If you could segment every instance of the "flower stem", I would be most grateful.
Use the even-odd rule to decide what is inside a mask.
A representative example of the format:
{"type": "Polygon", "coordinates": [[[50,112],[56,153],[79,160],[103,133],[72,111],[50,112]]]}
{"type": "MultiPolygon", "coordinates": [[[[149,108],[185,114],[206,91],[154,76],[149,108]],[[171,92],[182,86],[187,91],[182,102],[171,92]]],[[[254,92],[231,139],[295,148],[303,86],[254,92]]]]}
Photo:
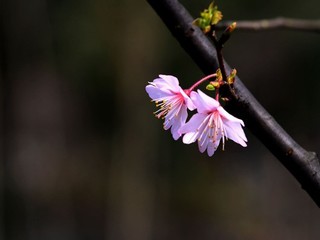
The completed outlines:
{"type": "Polygon", "coordinates": [[[189,93],[197,87],[202,83],[209,79],[216,77],[218,75],[215,73],[208,75],[198,81],[190,87],[187,91],[189,93]]]}
{"type": "Polygon", "coordinates": [[[215,100],[219,102],[219,89],[216,89],[216,95],[215,100]]]}

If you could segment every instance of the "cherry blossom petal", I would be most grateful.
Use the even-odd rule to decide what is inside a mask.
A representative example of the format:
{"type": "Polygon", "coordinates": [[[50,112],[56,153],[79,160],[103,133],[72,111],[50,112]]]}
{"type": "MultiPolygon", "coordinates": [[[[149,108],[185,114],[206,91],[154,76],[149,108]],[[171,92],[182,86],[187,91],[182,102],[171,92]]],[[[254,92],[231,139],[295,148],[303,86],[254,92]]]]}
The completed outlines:
{"type": "Polygon", "coordinates": [[[214,110],[220,106],[219,102],[212,98],[207,95],[200,90],[196,91],[198,92],[194,92],[190,94],[192,101],[193,99],[194,104],[196,107],[198,112],[201,113],[206,113],[210,112],[214,110]]]}
{"type": "Polygon", "coordinates": [[[150,84],[151,85],[147,85],[145,89],[151,99],[161,99],[165,97],[167,97],[171,95],[171,92],[169,91],[164,91],[160,89],[155,86],[150,84]]]}
{"type": "Polygon", "coordinates": [[[247,146],[246,141],[247,143],[247,139],[243,130],[240,124],[238,123],[232,122],[228,121],[230,122],[225,122],[224,126],[226,131],[226,137],[230,139],[244,147],[246,147],[247,146]]]}
{"type": "Polygon", "coordinates": [[[220,115],[224,118],[230,121],[237,122],[241,124],[243,127],[244,125],[244,124],[242,120],[240,119],[235,117],[226,111],[223,107],[219,106],[218,109],[220,115]]]}
{"type": "Polygon", "coordinates": [[[182,134],[181,134],[179,130],[185,123],[187,119],[188,114],[187,113],[187,108],[184,104],[181,108],[179,115],[181,117],[173,119],[174,123],[172,124],[171,131],[172,135],[174,139],[175,140],[176,140],[181,137],[182,134]]]}
{"type": "Polygon", "coordinates": [[[194,105],[190,98],[183,89],[179,86],[179,82],[177,78],[173,76],[169,75],[159,75],[159,78],[154,79],[153,82],[149,82],[145,89],[149,96],[159,109],[154,113],[157,118],[164,118],[164,124],[163,126],[165,130],[169,130],[171,127],[171,132],[174,139],[177,140],[182,134],[178,131],[185,123],[187,119],[188,114],[187,109],[194,109],[194,105]]]}
{"type": "Polygon", "coordinates": [[[198,147],[200,152],[202,153],[206,151],[209,156],[213,155],[222,140],[223,148],[224,149],[225,140],[230,139],[244,147],[246,146],[247,139],[242,128],[244,124],[242,120],[231,115],[220,106],[219,102],[210,97],[199,90],[191,94],[191,98],[194,104],[197,108],[198,113],[193,116],[185,125],[180,128],[180,133],[185,134],[183,137],[183,143],[189,144],[198,141],[198,147]]]}
{"type": "MultiPolygon", "coordinates": [[[[196,107],[193,102],[191,98],[187,95],[185,91],[181,89],[180,92],[183,97],[184,97],[185,103],[187,106],[189,110],[194,111],[192,110],[196,109],[196,107]]],[[[194,92],[192,91],[190,94],[191,94],[194,92]]]]}
{"type": "Polygon", "coordinates": [[[185,144],[189,144],[194,142],[198,139],[200,131],[199,132],[198,128],[207,116],[208,115],[196,113],[192,116],[190,120],[179,129],[179,132],[182,134],[186,133],[183,137],[183,141],[185,144]]]}
{"type": "Polygon", "coordinates": [[[177,78],[175,76],[169,75],[160,74],[160,76],[159,74],[160,79],[164,80],[164,84],[165,82],[167,86],[165,87],[168,88],[170,90],[172,90],[174,92],[179,92],[180,86],[179,87],[179,82],[177,78]]]}
{"type": "Polygon", "coordinates": [[[219,132],[216,140],[214,141],[210,141],[207,145],[207,150],[208,156],[210,156],[211,157],[217,149],[220,143],[221,138],[222,136],[220,132],[219,132]]]}

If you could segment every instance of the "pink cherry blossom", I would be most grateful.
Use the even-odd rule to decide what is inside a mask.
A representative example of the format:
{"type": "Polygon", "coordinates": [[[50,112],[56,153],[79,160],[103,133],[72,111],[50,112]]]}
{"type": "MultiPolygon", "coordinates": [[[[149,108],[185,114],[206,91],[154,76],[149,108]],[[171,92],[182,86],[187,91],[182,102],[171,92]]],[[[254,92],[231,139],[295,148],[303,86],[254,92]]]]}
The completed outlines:
{"type": "Polygon", "coordinates": [[[169,75],[159,75],[159,78],[154,79],[153,82],[149,82],[145,89],[149,96],[159,109],[154,113],[157,118],[165,119],[164,124],[164,129],[167,130],[171,127],[171,132],[174,139],[177,140],[181,135],[178,131],[183,124],[185,124],[188,114],[186,109],[194,110],[194,106],[189,96],[189,90],[184,90],[180,87],[178,79],[176,77],[169,75]]]}
{"type": "Polygon", "coordinates": [[[199,113],[194,114],[188,122],[180,128],[179,133],[184,134],[183,139],[183,143],[189,144],[198,140],[198,146],[201,153],[203,153],[206,149],[209,156],[213,155],[220,143],[222,138],[223,150],[224,148],[225,140],[230,139],[244,147],[246,147],[247,138],[242,128],[244,124],[242,120],[235,117],[230,114],[221,106],[219,102],[205,94],[199,89],[198,93],[194,92],[191,93],[191,98],[199,113]]]}

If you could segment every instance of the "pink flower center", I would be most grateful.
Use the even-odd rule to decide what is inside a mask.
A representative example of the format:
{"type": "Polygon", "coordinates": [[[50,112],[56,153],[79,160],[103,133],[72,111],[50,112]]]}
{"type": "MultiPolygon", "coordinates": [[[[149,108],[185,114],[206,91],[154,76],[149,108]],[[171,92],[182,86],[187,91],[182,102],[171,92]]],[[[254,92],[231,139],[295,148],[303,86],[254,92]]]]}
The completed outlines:
{"type": "Polygon", "coordinates": [[[169,121],[174,117],[177,117],[179,114],[181,108],[184,103],[184,99],[182,95],[180,94],[175,94],[177,95],[168,96],[163,98],[157,99],[155,101],[157,107],[161,107],[156,111],[154,113],[157,118],[159,118],[164,119],[166,116],[169,121]]]}

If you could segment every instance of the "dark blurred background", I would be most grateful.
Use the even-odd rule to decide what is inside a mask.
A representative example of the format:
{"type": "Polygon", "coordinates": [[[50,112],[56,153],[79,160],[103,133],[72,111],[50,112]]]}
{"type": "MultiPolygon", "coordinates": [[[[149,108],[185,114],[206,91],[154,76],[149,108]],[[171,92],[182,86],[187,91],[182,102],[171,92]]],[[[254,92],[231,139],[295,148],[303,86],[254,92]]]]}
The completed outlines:
{"type": "MultiPolygon", "coordinates": [[[[34,0],[1,0],[0,5],[0,125],[0,186],[1,198],[0,239],[11,240],[65,239],[158,240],[167,239],[280,240],[320,239],[320,210],[289,173],[249,130],[245,129],[249,142],[245,149],[229,140],[225,151],[219,150],[210,158],[198,151],[196,144],[186,145],[172,139],[170,133],[162,130],[162,122],[153,116],[154,107],[145,91],[145,85],[159,74],[172,74],[179,78],[185,88],[204,75],[182,49],[146,1],[117,0],[58,0],[54,1],[34,0]]],[[[318,151],[320,146],[320,101],[319,96],[320,34],[283,30],[248,32],[236,31],[225,47],[224,54],[230,66],[236,68],[240,77],[260,102],[299,143],[308,150],[318,151]]],[[[226,20],[273,18],[279,16],[307,19],[319,19],[320,2],[316,0],[266,1],[243,0],[239,1],[216,1],[226,20]]],[[[210,3],[206,0],[182,1],[194,17],[210,3]]]]}

